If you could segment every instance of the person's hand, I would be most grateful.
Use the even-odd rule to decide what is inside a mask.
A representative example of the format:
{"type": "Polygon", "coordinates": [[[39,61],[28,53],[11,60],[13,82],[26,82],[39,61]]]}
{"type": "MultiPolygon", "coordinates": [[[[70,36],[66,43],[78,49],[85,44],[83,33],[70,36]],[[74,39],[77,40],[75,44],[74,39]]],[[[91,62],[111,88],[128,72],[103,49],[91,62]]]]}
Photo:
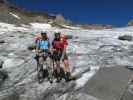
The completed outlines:
{"type": "Polygon", "coordinates": [[[50,51],[53,52],[57,49],[51,48],[50,51]]]}
{"type": "Polygon", "coordinates": [[[38,56],[41,51],[40,49],[39,49],[38,50],[37,48],[36,53],[38,56]]]}

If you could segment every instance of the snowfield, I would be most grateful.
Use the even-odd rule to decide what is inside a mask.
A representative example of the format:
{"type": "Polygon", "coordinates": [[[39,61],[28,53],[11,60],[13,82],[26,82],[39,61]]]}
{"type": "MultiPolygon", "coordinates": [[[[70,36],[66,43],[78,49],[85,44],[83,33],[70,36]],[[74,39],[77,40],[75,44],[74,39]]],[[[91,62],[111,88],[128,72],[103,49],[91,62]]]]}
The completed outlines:
{"type": "Polygon", "coordinates": [[[49,24],[37,23],[30,23],[31,27],[33,30],[33,31],[37,32],[49,30],[53,27],[49,24]]]}
{"type": "MultiPolygon", "coordinates": [[[[18,98],[13,100],[45,100],[60,100],[68,100],[65,98],[69,98],[69,100],[75,100],[72,98],[78,98],[78,93],[75,97],[76,92],[75,91],[79,90],[84,87],[89,80],[95,75],[100,68],[105,67],[120,66],[124,66],[128,65],[133,66],[132,62],[133,60],[132,49],[133,51],[133,41],[123,41],[118,39],[119,36],[124,35],[128,35],[133,36],[133,27],[120,28],[100,30],[92,30],[74,29],[73,27],[70,29],[61,29],[53,28],[50,24],[32,23],[28,27],[25,25],[18,27],[15,25],[3,23],[0,23],[0,40],[5,40],[6,43],[0,44],[0,59],[4,61],[4,69],[9,72],[9,79],[7,79],[0,89],[0,100],[9,100],[8,98],[15,95],[18,98]],[[34,42],[33,35],[32,33],[44,31],[47,31],[50,37],[54,34],[55,29],[59,30],[64,33],[73,36],[73,39],[70,39],[68,49],[67,47],[69,57],[71,72],[72,70],[72,74],[78,76],[77,80],[66,83],[63,81],[60,83],[56,83],[50,84],[46,79],[42,84],[38,84],[36,74],[37,76],[36,67],[36,62],[33,57],[36,54],[32,51],[28,51],[26,48],[34,42]],[[70,99],[70,95],[72,96],[70,99]]],[[[81,100],[82,100],[100,100],[92,97],[86,94],[81,94],[85,97],[83,98],[79,93],[81,100]]]]}
{"type": "Polygon", "coordinates": [[[7,32],[11,32],[15,31],[13,32],[18,31],[23,31],[21,32],[29,31],[29,29],[25,27],[17,27],[16,25],[4,23],[0,22],[0,34],[2,34],[7,32]]]}

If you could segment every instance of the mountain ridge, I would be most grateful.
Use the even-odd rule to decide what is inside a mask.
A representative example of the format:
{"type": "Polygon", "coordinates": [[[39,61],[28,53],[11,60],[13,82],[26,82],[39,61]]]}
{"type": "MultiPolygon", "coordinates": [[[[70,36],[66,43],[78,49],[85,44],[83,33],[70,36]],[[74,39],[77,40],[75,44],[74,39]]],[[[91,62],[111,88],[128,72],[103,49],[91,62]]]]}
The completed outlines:
{"type": "Polygon", "coordinates": [[[78,23],[80,24],[70,21],[71,20],[66,20],[62,14],[55,15],[51,15],[46,12],[33,11],[29,11],[23,8],[21,8],[15,5],[10,3],[6,0],[0,0],[0,21],[3,22],[11,24],[16,24],[18,25],[23,24],[27,24],[35,22],[42,23],[50,23],[54,26],[56,26],[62,28],[64,27],[62,25],[74,26],[83,28],[84,29],[110,29],[114,26],[111,25],[101,24],[84,24],[78,23]],[[13,15],[21,17],[19,19],[15,19],[17,18],[13,15]]]}

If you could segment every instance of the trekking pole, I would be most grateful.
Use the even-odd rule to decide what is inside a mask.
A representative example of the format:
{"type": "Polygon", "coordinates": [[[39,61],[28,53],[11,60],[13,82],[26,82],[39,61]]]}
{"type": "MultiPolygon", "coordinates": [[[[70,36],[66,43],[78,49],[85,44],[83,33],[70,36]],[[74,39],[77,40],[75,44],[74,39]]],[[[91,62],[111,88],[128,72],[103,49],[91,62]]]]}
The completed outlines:
{"type": "Polygon", "coordinates": [[[133,76],[131,76],[131,78],[129,80],[127,85],[121,95],[119,99],[117,100],[122,100],[126,92],[129,87],[129,86],[131,83],[133,79],[133,76]]]}

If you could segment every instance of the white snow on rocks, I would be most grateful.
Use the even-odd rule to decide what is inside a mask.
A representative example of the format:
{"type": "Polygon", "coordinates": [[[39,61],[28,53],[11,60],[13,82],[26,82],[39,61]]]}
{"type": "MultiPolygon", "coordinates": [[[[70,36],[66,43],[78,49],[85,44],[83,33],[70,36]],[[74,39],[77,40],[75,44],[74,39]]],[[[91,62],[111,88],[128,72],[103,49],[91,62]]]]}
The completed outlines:
{"type": "Polygon", "coordinates": [[[82,75],[82,77],[76,80],[76,85],[75,89],[77,89],[81,88],[94,76],[99,69],[99,66],[94,66],[96,67],[92,66],[94,67],[90,67],[90,71],[87,72],[82,75]]]}
{"type": "Polygon", "coordinates": [[[17,15],[11,12],[8,14],[10,14],[17,19],[21,20],[19,19],[22,19],[17,15]]]}
{"type": "MultiPolygon", "coordinates": [[[[132,65],[133,56],[131,60],[130,54],[128,54],[128,50],[131,44],[132,45],[133,45],[133,41],[128,42],[126,41],[122,41],[118,40],[118,36],[121,35],[128,34],[132,36],[133,34],[133,27],[112,29],[106,30],[97,30],[67,29],[58,29],[54,27],[54,28],[49,24],[37,23],[33,23],[29,26],[22,25],[22,27],[16,27],[16,26],[12,24],[0,23],[0,34],[2,34],[8,32],[12,34],[16,37],[9,37],[5,39],[10,42],[6,42],[8,43],[3,45],[6,47],[3,49],[5,50],[1,49],[1,54],[0,58],[4,61],[4,65],[3,68],[8,69],[9,69],[10,74],[11,79],[12,77],[12,85],[17,82],[18,86],[23,84],[23,88],[26,88],[25,92],[23,95],[28,97],[28,93],[34,96],[34,92],[37,93],[36,90],[40,91],[40,93],[44,93],[48,91],[45,88],[51,87],[53,85],[48,85],[49,81],[44,81],[44,83],[40,84],[37,83],[36,74],[37,76],[36,66],[36,62],[33,63],[33,52],[28,52],[26,51],[26,47],[33,42],[33,35],[29,34],[31,33],[39,31],[48,31],[48,35],[52,37],[55,30],[55,29],[66,34],[68,34],[73,35],[74,39],[70,40],[69,41],[69,45],[67,49],[67,50],[69,54],[69,61],[72,72],[72,76],[73,75],[79,76],[77,80],[73,81],[76,85],[71,90],[83,88],[88,81],[94,76],[101,66],[106,67],[110,65],[121,65],[119,66],[126,65],[132,65]],[[28,63],[23,64],[24,62],[23,57],[24,59],[29,58],[27,59],[31,58],[31,61],[26,62],[28,63]],[[14,31],[21,31],[20,34],[17,32],[15,33],[14,31]],[[25,34],[22,33],[26,31],[28,32],[25,34]],[[24,65],[20,67],[21,64],[24,65]],[[21,36],[22,35],[21,39],[19,36],[21,36]],[[32,86],[30,87],[31,84],[32,86]]],[[[49,93],[55,94],[56,90],[61,89],[56,86],[56,85],[54,86],[58,88],[56,89],[52,89],[49,93]],[[55,93],[52,91],[54,90],[55,91],[55,93]]],[[[67,90],[67,86],[63,84],[63,88],[67,90]]],[[[72,82],[70,82],[65,84],[71,84],[72,82]]],[[[11,83],[10,79],[8,82],[11,83]]],[[[68,92],[64,91],[63,93],[68,92]]]]}
{"type": "Polygon", "coordinates": [[[9,24],[0,22],[0,34],[6,33],[6,32],[19,31],[24,32],[30,30],[24,27],[17,27],[17,26],[13,24],[9,24]]]}
{"type": "Polygon", "coordinates": [[[16,67],[24,63],[24,60],[20,59],[14,59],[10,58],[12,59],[8,59],[4,61],[3,68],[6,69],[4,68],[9,68],[16,67]]]}
{"type": "Polygon", "coordinates": [[[66,28],[74,30],[80,30],[82,28],[78,27],[74,27],[65,25],[61,25],[65,28],[66,28]]]}
{"type": "Polygon", "coordinates": [[[43,31],[49,30],[53,27],[49,24],[43,23],[30,23],[31,27],[32,30],[36,32],[37,32],[40,31],[38,32],[43,31]]]}

